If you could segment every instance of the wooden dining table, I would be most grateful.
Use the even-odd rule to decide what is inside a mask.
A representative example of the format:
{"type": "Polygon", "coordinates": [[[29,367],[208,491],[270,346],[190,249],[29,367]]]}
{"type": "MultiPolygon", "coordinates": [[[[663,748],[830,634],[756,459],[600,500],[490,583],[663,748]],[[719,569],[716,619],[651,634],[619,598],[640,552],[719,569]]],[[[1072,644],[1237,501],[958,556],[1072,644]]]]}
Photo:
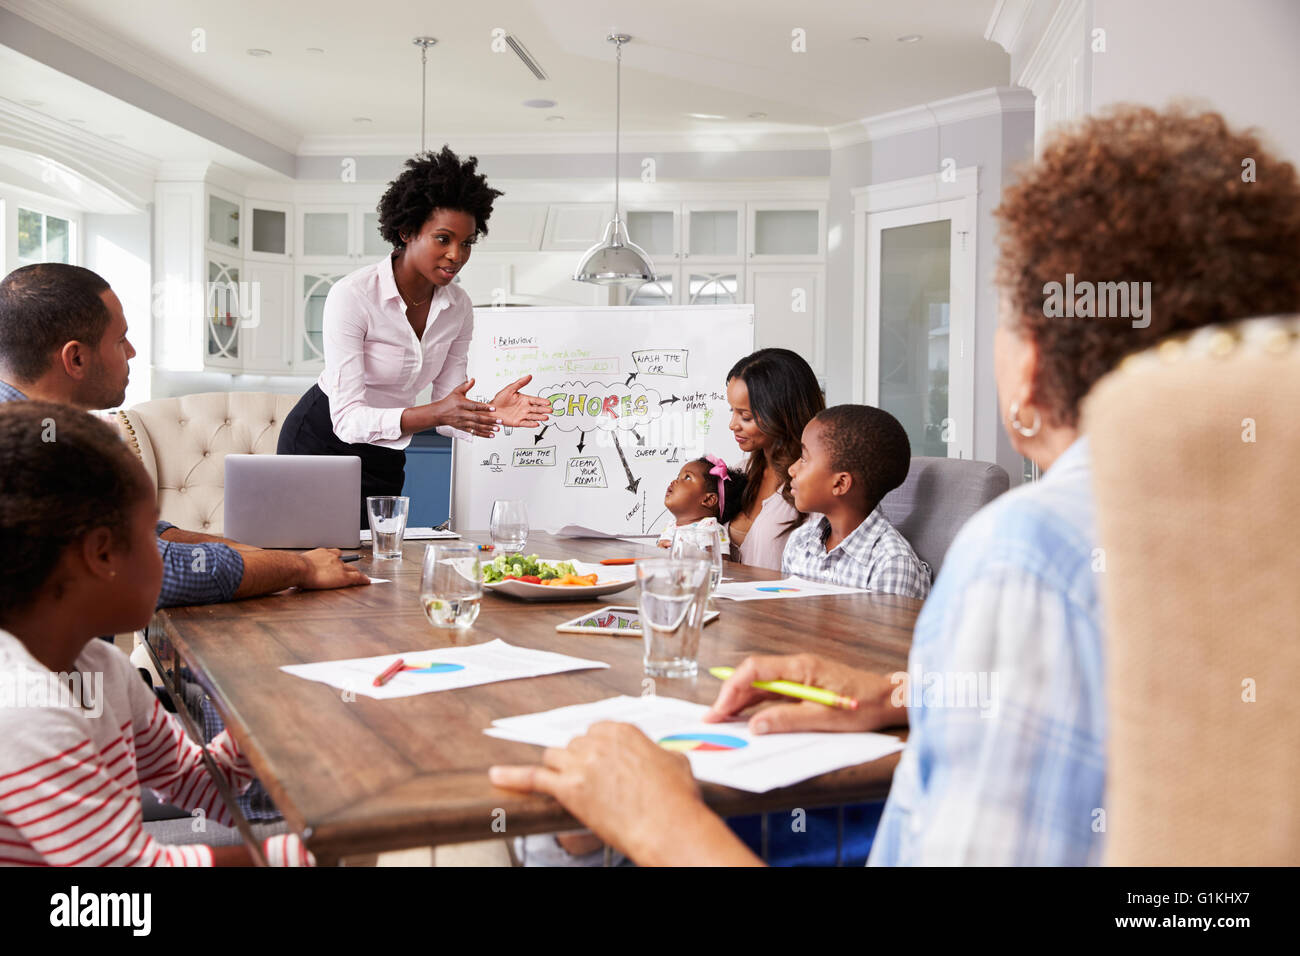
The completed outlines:
{"type": "MultiPolygon", "coordinates": [[[[356,568],[387,582],[330,591],[288,591],[256,599],[162,610],[154,616],[146,636],[151,654],[184,722],[195,729],[183,703],[177,675],[182,666],[203,687],[287,822],[324,865],[375,852],[575,829],[582,826],[549,796],[503,790],[488,782],[491,765],[537,763],[541,748],[484,735],[494,719],[646,692],[641,638],[556,632],[556,625],[604,605],[635,604],[637,589],[579,602],[526,602],[487,591],[477,621],[464,632],[435,628],[427,621],[418,598],[425,542],[407,541],[401,559],[375,559],[364,545],[356,568]],[[610,668],[576,671],[380,701],[290,675],[281,666],[461,646],[499,638],[511,644],[607,662],[610,668]]],[[[920,600],[866,592],[798,599],[747,601],[715,600],[721,616],[704,628],[700,648],[701,673],[691,679],[654,679],[653,693],[708,704],[721,684],[705,672],[712,665],[737,665],[749,655],[808,652],[879,673],[904,669],[920,600]]],[[[897,754],[764,793],[751,793],[705,783],[700,788],[705,802],[723,817],[884,799],[898,758],[897,754]]],[[[526,548],[547,560],[663,557],[652,541],[560,538],[533,532],[526,548]]],[[[725,578],[742,581],[780,578],[778,573],[727,562],[725,578]]],[[[255,845],[248,823],[225,793],[245,839],[255,845]]],[[[466,532],[462,540],[487,544],[487,533],[466,532]]]]}

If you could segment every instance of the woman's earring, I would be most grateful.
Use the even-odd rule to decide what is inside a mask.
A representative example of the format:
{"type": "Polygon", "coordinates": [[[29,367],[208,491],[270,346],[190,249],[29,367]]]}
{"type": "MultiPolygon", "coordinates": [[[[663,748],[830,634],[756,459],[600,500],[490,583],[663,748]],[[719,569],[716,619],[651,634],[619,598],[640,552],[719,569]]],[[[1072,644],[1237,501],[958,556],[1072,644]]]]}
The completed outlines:
{"type": "Polygon", "coordinates": [[[1018,402],[1013,402],[1009,409],[1010,424],[1022,437],[1031,438],[1038,434],[1041,427],[1041,418],[1036,409],[1031,409],[1034,417],[1032,425],[1027,427],[1020,422],[1020,406],[1018,402]]]}

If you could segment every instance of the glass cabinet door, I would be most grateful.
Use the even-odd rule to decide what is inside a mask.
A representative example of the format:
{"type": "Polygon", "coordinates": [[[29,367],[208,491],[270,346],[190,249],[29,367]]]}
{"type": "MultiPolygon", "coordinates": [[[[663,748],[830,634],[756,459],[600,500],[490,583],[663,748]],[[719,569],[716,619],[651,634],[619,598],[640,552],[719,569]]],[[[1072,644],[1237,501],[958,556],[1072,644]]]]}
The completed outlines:
{"type": "Polygon", "coordinates": [[[633,288],[624,304],[631,306],[665,306],[673,304],[674,279],[672,274],[662,275],[655,279],[633,288]]]}
{"type": "Polygon", "coordinates": [[[307,257],[340,259],[349,257],[351,250],[350,236],[351,224],[351,213],[345,209],[334,210],[304,211],[302,215],[302,254],[307,257]]]}
{"type": "Polygon", "coordinates": [[[740,274],[738,270],[716,271],[705,269],[691,269],[686,272],[686,305],[729,305],[741,302],[741,289],[740,274]]]}
{"type": "Polygon", "coordinates": [[[288,237],[289,214],[285,210],[255,207],[251,207],[251,233],[249,247],[249,252],[269,255],[284,256],[289,254],[288,237]]]}
{"type": "Polygon", "coordinates": [[[208,223],[207,238],[210,244],[237,252],[240,247],[240,204],[210,193],[208,197],[208,223]]]}
{"type": "Polygon", "coordinates": [[[301,284],[302,304],[302,319],[300,340],[297,344],[295,362],[307,365],[322,365],[324,361],[323,346],[323,314],[326,298],[331,288],[343,275],[338,273],[324,274],[308,274],[303,275],[301,284]]]}
{"type": "Polygon", "coordinates": [[[216,365],[239,363],[239,333],[241,321],[241,304],[239,300],[239,269],[231,264],[208,260],[208,280],[206,306],[206,323],[207,331],[205,355],[207,363],[216,365]]]}
{"type": "Polygon", "coordinates": [[[363,232],[360,244],[364,259],[369,260],[379,259],[391,253],[391,247],[381,236],[379,232],[379,214],[374,211],[366,211],[360,218],[362,225],[363,232]]]}
{"type": "Polygon", "coordinates": [[[754,260],[810,261],[825,256],[824,204],[815,203],[773,202],[749,205],[749,259],[754,260]]]}
{"type": "Polygon", "coordinates": [[[684,216],[684,256],[688,258],[704,258],[722,260],[740,260],[744,253],[743,235],[744,205],[739,203],[728,205],[698,205],[686,204],[684,216]]]}
{"type": "Polygon", "coordinates": [[[631,209],[626,212],[626,224],[631,241],[642,248],[652,258],[668,259],[677,256],[677,214],[675,208],[647,209],[631,209]]]}

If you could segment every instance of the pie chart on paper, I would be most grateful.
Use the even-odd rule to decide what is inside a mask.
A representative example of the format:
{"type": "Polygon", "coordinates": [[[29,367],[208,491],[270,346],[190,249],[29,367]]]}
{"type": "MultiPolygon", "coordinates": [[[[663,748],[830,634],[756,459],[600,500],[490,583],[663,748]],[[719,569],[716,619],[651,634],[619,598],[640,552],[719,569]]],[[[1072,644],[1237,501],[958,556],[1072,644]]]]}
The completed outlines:
{"type": "Polygon", "coordinates": [[[463,665],[448,663],[420,663],[407,665],[403,667],[403,673],[433,674],[448,673],[463,670],[463,665]]]}
{"type": "Polygon", "coordinates": [[[657,744],[666,749],[677,752],[689,752],[728,751],[741,749],[747,746],[747,741],[731,735],[708,733],[670,735],[660,739],[657,744]]]}

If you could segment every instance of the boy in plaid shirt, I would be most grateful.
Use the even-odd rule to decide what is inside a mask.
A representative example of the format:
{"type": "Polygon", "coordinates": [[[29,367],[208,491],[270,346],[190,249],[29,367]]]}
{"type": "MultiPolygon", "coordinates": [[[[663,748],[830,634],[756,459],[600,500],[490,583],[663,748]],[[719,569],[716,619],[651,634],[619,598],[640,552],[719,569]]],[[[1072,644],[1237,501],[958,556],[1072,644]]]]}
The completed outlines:
{"type": "Polygon", "coordinates": [[[782,571],[784,575],[924,599],[930,590],[931,570],[879,510],[881,498],[904,482],[910,466],[910,443],[901,424],[888,412],[866,405],[838,405],[820,412],[803,430],[801,457],[789,467],[795,507],[809,515],[807,522],[791,533],[783,554],[782,571]]]}

